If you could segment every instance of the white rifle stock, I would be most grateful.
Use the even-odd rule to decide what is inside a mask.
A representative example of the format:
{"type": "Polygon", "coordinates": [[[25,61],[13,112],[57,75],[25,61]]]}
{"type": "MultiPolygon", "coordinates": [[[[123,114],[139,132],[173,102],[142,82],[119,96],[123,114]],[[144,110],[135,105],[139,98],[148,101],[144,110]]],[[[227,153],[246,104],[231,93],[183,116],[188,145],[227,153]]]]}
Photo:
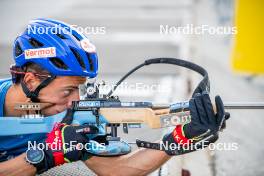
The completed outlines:
{"type": "MultiPolygon", "coordinates": [[[[190,122],[191,118],[190,115],[190,111],[183,111],[175,113],[170,113],[169,105],[162,105],[163,108],[158,107],[160,108],[155,109],[155,105],[153,109],[151,108],[100,108],[100,112],[109,122],[110,123],[129,123],[127,124],[134,123],[143,123],[147,124],[150,128],[161,128],[166,127],[173,126],[190,122]]],[[[264,109],[264,102],[229,102],[224,104],[225,109],[249,109],[264,109]]],[[[214,105],[214,109],[216,113],[216,109],[214,105]]]]}
{"type": "Polygon", "coordinates": [[[99,112],[110,122],[108,123],[126,123],[130,124],[137,123],[143,123],[147,124],[150,128],[159,128],[178,125],[178,124],[182,124],[188,122],[189,117],[189,111],[174,113],[169,113],[169,108],[164,109],[154,110],[150,108],[101,108],[99,112]]]}

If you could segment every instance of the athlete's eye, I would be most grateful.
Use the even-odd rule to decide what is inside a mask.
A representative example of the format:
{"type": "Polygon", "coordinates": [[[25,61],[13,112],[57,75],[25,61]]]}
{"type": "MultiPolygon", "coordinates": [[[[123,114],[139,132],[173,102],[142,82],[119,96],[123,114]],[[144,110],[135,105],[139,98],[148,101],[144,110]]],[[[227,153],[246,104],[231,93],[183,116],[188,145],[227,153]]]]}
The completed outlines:
{"type": "Polygon", "coordinates": [[[65,97],[70,95],[72,91],[73,90],[65,90],[64,89],[63,94],[65,97]]]}

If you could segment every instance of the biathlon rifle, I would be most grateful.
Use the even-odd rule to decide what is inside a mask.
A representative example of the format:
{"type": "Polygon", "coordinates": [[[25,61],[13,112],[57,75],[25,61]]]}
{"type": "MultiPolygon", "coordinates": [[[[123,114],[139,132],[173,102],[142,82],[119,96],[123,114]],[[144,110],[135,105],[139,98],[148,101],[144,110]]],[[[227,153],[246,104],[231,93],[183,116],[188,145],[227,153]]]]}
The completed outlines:
{"type": "MultiPolygon", "coordinates": [[[[76,125],[89,124],[93,124],[99,126],[110,127],[109,140],[120,140],[117,134],[117,130],[118,126],[123,125],[123,132],[128,133],[128,127],[137,127],[142,123],[146,124],[151,128],[162,128],[190,122],[191,118],[189,110],[189,101],[176,103],[170,105],[166,104],[154,104],[150,102],[123,102],[117,97],[112,96],[112,94],[121,83],[130,75],[143,66],[154,64],[169,64],[184,67],[198,73],[203,76],[203,78],[195,89],[193,94],[204,91],[210,92],[210,86],[208,74],[206,70],[200,66],[189,61],[172,58],[156,58],[147,60],[130,71],[118,81],[114,88],[106,95],[100,95],[98,87],[95,82],[88,81],[79,87],[80,95],[80,101],[73,101],[73,105],[71,110],[72,116],[71,123],[76,125]]],[[[41,114],[41,109],[51,105],[50,104],[40,103],[23,103],[16,106],[17,109],[29,111],[27,115],[23,117],[12,117],[0,118],[0,136],[5,136],[20,135],[38,133],[46,133],[50,132],[55,124],[62,121],[69,111],[67,111],[48,117],[43,117],[41,114]],[[38,114],[29,114],[33,110],[38,114]]],[[[264,103],[227,103],[223,106],[228,109],[243,109],[248,108],[259,109],[263,109],[264,103]]],[[[100,129],[98,135],[105,135],[108,130],[100,129]]]]}

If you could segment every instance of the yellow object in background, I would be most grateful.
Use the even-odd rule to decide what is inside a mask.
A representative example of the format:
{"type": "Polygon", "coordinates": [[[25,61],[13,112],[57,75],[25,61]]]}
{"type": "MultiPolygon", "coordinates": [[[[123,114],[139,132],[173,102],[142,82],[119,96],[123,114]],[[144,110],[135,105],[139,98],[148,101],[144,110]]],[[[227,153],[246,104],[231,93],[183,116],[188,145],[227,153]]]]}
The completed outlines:
{"type": "Polygon", "coordinates": [[[264,74],[264,0],[237,0],[236,3],[235,25],[237,28],[237,34],[235,34],[234,45],[232,56],[232,66],[234,71],[242,73],[257,74],[264,74]]]}

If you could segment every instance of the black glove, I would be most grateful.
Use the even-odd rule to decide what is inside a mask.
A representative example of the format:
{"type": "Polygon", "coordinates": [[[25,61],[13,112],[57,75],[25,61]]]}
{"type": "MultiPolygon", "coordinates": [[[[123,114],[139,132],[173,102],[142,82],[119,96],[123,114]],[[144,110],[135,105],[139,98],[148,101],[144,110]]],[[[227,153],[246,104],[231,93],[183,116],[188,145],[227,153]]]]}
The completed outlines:
{"type": "Polygon", "coordinates": [[[215,115],[212,104],[208,92],[203,92],[202,94],[198,93],[194,95],[194,96],[189,102],[189,106],[191,118],[191,122],[183,125],[177,125],[172,133],[166,134],[163,138],[163,144],[168,144],[169,147],[172,144],[177,144],[177,149],[173,151],[170,147],[165,148],[166,153],[170,155],[177,155],[191,152],[205,147],[214,142],[218,139],[218,132],[225,127],[225,121],[230,117],[229,113],[225,112],[223,103],[219,95],[215,97],[216,111],[217,111],[215,115]]]}
{"type": "Polygon", "coordinates": [[[43,161],[35,167],[37,168],[37,172],[40,173],[44,172],[51,168],[62,164],[79,160],[84,160],[88,159],[89,155],[85,149],[85,145],[88,145],[89,140],[85,134],[94,134],[98,133],[98,128],[94,126],[88,125],[74,126],[63,123],[58,123],[48,135],[45,141],[44,145],[49,147],[43,150],[45,155],[43,161]]]}

